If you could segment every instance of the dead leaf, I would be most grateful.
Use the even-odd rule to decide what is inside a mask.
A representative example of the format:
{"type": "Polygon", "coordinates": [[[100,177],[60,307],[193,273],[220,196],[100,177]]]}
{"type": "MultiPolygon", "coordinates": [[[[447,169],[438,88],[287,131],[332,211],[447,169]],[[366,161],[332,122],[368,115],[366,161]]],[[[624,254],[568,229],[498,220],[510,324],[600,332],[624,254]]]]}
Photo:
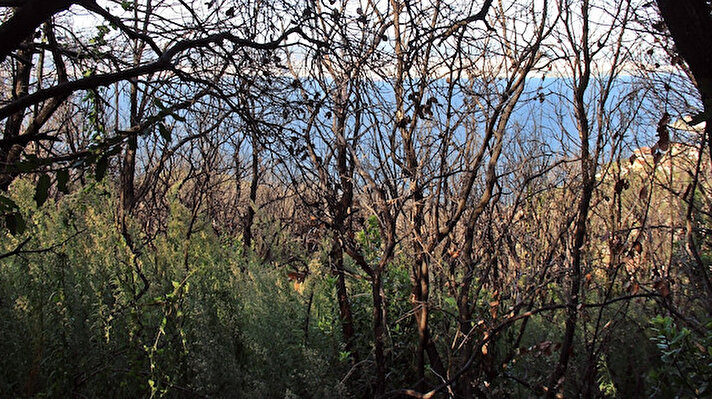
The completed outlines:
{"type": "Polygon", "coordinates": [[[625,190],[629,188],[629,183],[626,179],[622,179],[617,181],[615,185],[614,190],[616,194],[620,194],[623,190],[625,190]]]}
{"type": "Polygon", "coordinates": [[[630,286],[630,292],[634,295],[636,295],[639,291],[640,290],[640,286],[638,282],[637,281],[633,281],[630,286]]]}
{"type": "Polygon", "coordinates": [[[662,157],[662,153],[656,150],[653,155],[653,161],[656,166],[662,157]]]}
{"type": "Polygon", "coordinates": [[[666,111],[658,123],[657,132],[659,138],[657,146],[661,151],[665,152],[668,150],[670,142],[670,137],[667,125],[670,121],[670,116],[666,111]]]}
{"type": "Polygon", "coordinates": [[[648,197],[648,191],[647,187],[643,186],[640,190],[639,195],[639,199],[643,201],[645,201],[648,197]]]}
{"type": "Polygon", "coordinates": [[[698,349],[701,353],[706,354],[707,354],[707,349],[702,345],[698,342],[694,342],[694,344],[698,349]]]}
{"type": "Polygon", "coordinates": [[[666,297],[670,295],[670,291],[669,286],[667,281],[660,279],[661,280],[657,280],[654,284],[654,288],[659,292],[661,296],[666,297]]]}
{"type": "Polygon", "coordinates": [[[451,248],[448,251],[448,255],[453,259],[457,259],[461,254],[461,249],[451,248]]]}

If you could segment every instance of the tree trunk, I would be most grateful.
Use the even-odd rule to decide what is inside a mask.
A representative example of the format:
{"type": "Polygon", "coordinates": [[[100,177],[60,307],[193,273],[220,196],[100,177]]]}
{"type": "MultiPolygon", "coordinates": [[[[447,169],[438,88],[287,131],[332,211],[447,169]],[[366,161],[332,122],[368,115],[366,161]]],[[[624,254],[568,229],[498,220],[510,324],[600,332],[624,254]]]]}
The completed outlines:
{"type": "Polygon", "coordinates": [[[69,8],[76,1],[66,0],[25,0],[16,10],[10,18],[0,24],[0,52],[0,61],[4,61],[10,53],[21,45],[22,41],[30,37],[39,26],[53,15],[69,8]]]}
{"type": "Polygon", "coordinates": [[[243,233],[244,246],[246,250],[252,247],[253,233],[252,229],[256,212],[257,191],[259,182],[259,152],[258,145],[256,142],[256,135],[252,134],[252,174],[250,186],[249,198],[243,233]]]}
{"type": "Polygon", "coordinates": [[[584,246],[587,236],[587,221],[595,180],[596,161],[591,159],[589,144],[589,123],[586,110],[585,93],[588,87],[591,73],[590,67],[591,63],[590,48],[588,41],[588,17],[589,5],[588,0],[583,0],[582,7],[583,31],[581,48],[583,52],[582,67],[579,80],[574,89],[574,110],[581,144],[580,161],[582,176],[581,198],[579,203],[574,235],[573,246],[571,251],[570,288],[566,314],[565,331],[561,348],[559,360],[551,376],[548,387],[547,397],[553,399],[561,389],[562,390],[568,364],[573,351],[575,332],[577,321],[582,272],[581,267],[584,246]]]}
{"type": "MultiPolygon", "coordinates": [[[[18,51],[16,64],[17,71],[14,77],[13,88],[13,98],[18,98],[27,96],[32,66],[32,54],[31,41],[28,40],[24,42],[24,48],[18,51]]],[[[0,147],[0,164],[2,164],[2,172],[0,175],[0,191],[7,191],[10,184],[14,179],[15,173],[7,169],[19,159],[24,147],[19,144],[7,144],[0,147]]],[[[3,140],[19,137],[24,117],[24,112],[20,111],[7,118],[3,135],[3,140]]]]}
{"type": "MultiPolygon", "coordinates": [[[[689,67],[702,100],[706,125],[704,132],[712,163],[712,45],[712,7],[707,1],[699,0],[678,1],[668,0],[657,0],[658,7],[674,41],[679,54],[685,61],[689,67]]],[[[698,261],[698,267],[707,291],[707,303],[712,303],[712,281],[705,265],[698,261]]]]}
{"type": "Polygon", "coordinates": [[[346,287],[343,260],[343,252],[339,240],[334,240],[330,253],[331,262],[337,274],[337,293],[343,337],[346,351],[349,352],[352,359],[357,363],[357,356],[353,349],[354,330],[352,313],[347,291],[346,287]]]}

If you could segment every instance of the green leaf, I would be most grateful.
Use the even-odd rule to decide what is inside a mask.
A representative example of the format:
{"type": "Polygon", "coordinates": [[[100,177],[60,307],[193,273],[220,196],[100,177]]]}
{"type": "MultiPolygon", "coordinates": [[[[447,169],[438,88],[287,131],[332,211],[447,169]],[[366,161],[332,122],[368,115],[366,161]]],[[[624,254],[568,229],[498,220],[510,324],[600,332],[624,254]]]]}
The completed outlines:
{"type": "Polygon", "coordinates": [[[446,297],[444,300],[446,304],[452,308],[457,308],[457,304],[455,298],[450,297],[446,297]]]}
{"type": "Polygon", "coordinates": [[[38,207],[40,207],[44,204],[48,197],[48,193],[51,183],[49,175],[43,173],[39,178],[37,183],[35,192],[34,199],[38,207]]]}
{"type": "Polygon", "coordinates": [[[69,190],[67,185],[69,180],[69,172],[66,170],[60,170],[56,172],[57,186],[58,190],[65,194],[69,194],[69,190]]]}
{"type": "Polygon", "coordinates": [[[102,181],[106,173],[108,166],[108,158],[106,155],[102,155],[98,160],[95,167],[95,175],[96,181],[102,181]]]}

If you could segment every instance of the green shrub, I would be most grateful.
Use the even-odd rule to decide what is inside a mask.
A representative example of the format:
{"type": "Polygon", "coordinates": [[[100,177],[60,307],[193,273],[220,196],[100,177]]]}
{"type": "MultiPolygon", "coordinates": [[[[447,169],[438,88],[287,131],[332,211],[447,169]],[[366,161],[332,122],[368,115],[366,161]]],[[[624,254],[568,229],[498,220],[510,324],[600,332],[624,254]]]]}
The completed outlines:
{"type": "Polygon", "coordinates": [[[653,384],[652,396],[664,398],[695,398],[712,396],[712,340],[712,322],[706,323],[704,335],[694,334],[687,328],[679,328],[673,320],[669,317],[656,316],[652,321],[652,329],[654,336],[650,338],[656,345],[659,351],[662,365],[650,373],[649,377],[653,384]]]}

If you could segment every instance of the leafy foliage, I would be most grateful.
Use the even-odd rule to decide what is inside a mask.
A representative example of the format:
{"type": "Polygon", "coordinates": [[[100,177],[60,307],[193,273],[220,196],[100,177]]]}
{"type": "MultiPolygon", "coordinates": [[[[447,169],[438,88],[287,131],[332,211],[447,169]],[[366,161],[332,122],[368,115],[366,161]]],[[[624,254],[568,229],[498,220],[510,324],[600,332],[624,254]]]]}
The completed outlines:
{"type": "Polygon", "coordinates": [[[113,203],[110,187],[97,183],[38,210],[27,199],[34,188],[24,180],[13,185],[13,195],[29,224],[25,235],[3,237],[3,250],[31,235],[30,246],[47,249],[2,260],[0,271],[0,354],[0,391],[13,396],[67,396],[71,395],[129,397],[174,395],[241,396],[251,392],[258,396],[281,397],[289,394],[303,397],[311,392],[320,397],[347,397],[347,389],[339,384],[347,365],[338,359],[339,335],[331,326],[335,320],[333,300],[323,283],[315,282],[306,291],[316,291],[306,343],[304,332],[306,298],[293,290],[282,273],[247,257],[236,256],[237,249],[219,240],[205,223],[197,227],[190,240],[185,241],[189,212],[174,199],[167,234],[151,242],[152,251],[137,255],[129,251],[113,224],[113,203]],[[139,270],[151,284],[146,290],[140,276],[139,270]]]}
{"type": "Polygon", "coordinates": [[[691,398],[706,397],[711,394],[712,385],[712,322],[705,324],[705,333],[701,336],[694,334],[686,327],[680,328],[671,317],[656,316],[652,321],[652,327],[653,335],[651,339],[656,345],[659,351],[662,364],[659,368],[651,371],[649,377],[655,384],[653,394],[657,397],[691,398]]]}

